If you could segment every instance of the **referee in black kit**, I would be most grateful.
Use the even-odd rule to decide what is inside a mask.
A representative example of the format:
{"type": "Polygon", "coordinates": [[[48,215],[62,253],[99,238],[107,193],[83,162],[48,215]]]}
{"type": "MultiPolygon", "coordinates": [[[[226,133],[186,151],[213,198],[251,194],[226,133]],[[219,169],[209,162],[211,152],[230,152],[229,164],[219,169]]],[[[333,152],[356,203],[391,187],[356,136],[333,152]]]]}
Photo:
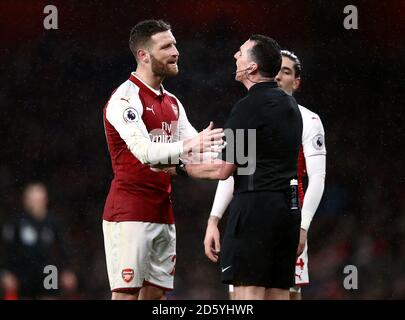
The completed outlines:
{"type": "Polygon", "coordinates": [[[226,179],[233,174],[235,181],[234,196],[230,206],[230,213],[223,241],[220,259],[223,283],[235,285],[235,299],[289,299],[289,288],[294,285],[294,278],[296,255],[299,238],[301,214],[296,202],[296,195],[292,192],[291,181],[297,177],[297,159],[302,133],[302,119],[295,99],[280,89],[274,79],[280,69],[282,60],[279,45],[271,38],[261,35],[253,35],[243,44],[235,55],[237,69],[235,79],[243,84],[248,90],[248,94],[234,105],[225,127],[227,146],[222,155],[222,159],[209,164],[190,164],[178,166],[177,172],[197,178],[226,179]]]}

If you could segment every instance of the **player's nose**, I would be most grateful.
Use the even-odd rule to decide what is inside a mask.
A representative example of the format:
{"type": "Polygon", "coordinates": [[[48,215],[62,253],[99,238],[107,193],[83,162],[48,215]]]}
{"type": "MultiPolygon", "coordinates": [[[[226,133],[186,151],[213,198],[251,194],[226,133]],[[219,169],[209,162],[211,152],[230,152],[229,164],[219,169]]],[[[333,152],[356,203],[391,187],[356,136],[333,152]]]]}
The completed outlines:
{"type": "Polygon", "coordinates": [[[172,55],[178,57],[180,55],[178,50],[175,46],[173,49],[174,49],[172,55]]]}

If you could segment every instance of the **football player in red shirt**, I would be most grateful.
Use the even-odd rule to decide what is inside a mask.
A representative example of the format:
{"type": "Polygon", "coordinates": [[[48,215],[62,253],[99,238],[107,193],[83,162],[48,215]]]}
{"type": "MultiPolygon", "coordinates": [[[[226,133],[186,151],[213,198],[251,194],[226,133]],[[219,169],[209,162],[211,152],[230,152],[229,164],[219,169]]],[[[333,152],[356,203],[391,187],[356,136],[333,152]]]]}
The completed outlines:
{"type": "Polygon", "coordinates": [[[165,78],[177,74],[179,53],[176,47],[176,40],[172,34],[170,25],[160,20],[147,20],[139,23],[131,30],[129,44],[137,63],[136,71],[130,74],[130,78],[118,87],[113,93],[104,109],[104,124],[114,175],[105,205],[103,217],[103,229],[108,275],[113,299],[163,299],[165,290],[172,290],[176,259],[176,238],[173,211],[170,197],[171,189],[170,175],[166,172],[152,169],[179,162],[179,157],[186,157],[192,152],[209,153],[223,144],[223,129],[213,129],[212,123],[204,130],[198,134],[188,121],[184,108],[176,97],[164,89],[162,83],[165,78]]]}

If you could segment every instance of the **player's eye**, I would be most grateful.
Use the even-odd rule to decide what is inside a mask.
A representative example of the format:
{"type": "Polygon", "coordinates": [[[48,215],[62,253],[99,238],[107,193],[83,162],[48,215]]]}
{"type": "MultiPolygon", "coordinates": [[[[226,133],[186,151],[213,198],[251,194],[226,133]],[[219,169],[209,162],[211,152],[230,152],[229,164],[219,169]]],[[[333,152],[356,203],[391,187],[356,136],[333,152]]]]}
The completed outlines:
{"type": "Polygon", "coordinates": [[[161,48],[164,49],[168,49],[172,47],[174,45],[170,43],[165,45],[161,48]]]}

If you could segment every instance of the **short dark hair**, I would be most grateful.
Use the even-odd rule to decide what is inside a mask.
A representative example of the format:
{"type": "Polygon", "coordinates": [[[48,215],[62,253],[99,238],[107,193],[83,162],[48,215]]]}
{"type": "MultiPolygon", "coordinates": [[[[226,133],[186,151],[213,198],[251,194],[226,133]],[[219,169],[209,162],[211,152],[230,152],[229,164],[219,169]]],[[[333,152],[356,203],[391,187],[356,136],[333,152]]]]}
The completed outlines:
{"type": "Polygon", "coordinates": [[[129,42],[129,46],[136,60],[136,53],[139,48],[147,43],[151,38],[155,34],[161,32],[170,30],[171,28],[170,24],[162,20],[145,20],[138,23],[131,29],[130,33],[129,42]]]}
{"type": "Polygon", "coordinates": [[[258,69],[260,74],[264,76],[271,77],[275,77],[278,73],[281,67],[282,58],[281,57],[281,51],[280,47],[277,42],[273,39],[269,37],[262,35],[253,35],[248,39],[255,42],[255,45],[251,48],[250,53],[252,58],[258,65],[258,69]]]}
{"type": "Polygon", "coordinates": [[[295,72],[295,76],[296,78],[300,77],[302,69],[302,65],[301,62],[295,53],[291,51],[287,50],[282,50],[281,53],[282,56],[288,58],[295,63],[293,67],[295,72]]]}

